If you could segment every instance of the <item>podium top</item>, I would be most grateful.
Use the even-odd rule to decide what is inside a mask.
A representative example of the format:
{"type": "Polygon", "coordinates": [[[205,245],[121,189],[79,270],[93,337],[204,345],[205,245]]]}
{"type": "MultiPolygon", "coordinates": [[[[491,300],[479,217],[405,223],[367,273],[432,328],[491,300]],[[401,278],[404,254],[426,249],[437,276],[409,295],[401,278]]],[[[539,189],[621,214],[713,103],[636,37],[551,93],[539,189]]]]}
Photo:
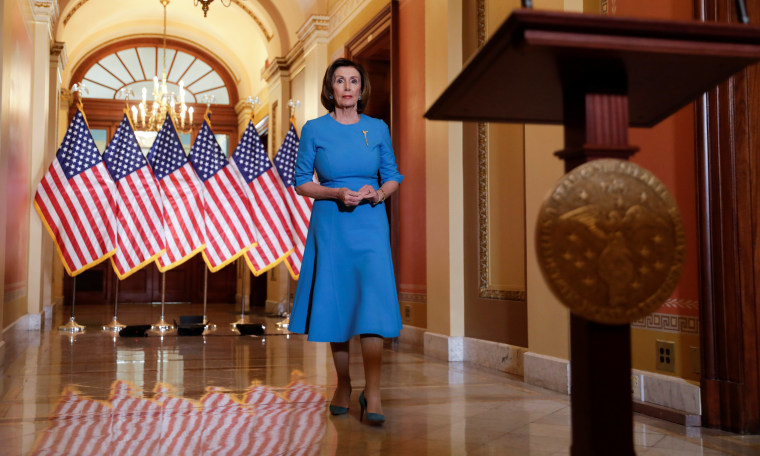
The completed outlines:
{"type": "Polygon", "coordinates": [[[568,91],[593,86],[598,90],[629,94],[629,125],[651,127],[743,68],[760,60],[760,27],[714,23],[650,20],[530,10],[515,10],[429,109],[425,115],[428,119],[441,120],[546,123],[563,123],[563,96],[568,91]]]}

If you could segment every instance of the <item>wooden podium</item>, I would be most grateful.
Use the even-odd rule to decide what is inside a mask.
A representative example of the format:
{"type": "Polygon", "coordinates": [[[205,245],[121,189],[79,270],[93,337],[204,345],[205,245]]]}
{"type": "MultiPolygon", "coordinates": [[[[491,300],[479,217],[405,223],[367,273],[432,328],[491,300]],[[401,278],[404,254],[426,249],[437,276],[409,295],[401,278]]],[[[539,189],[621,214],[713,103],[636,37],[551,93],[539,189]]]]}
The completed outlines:
{"type": "MultiPolygon", "coordinates": [[[[565,127],[565,148],[555,154],[565,161],[566,172],[588,161],[600,158],[626,159],[638,150],[628,143],[628,126],[651,127],[745,67],[760,60],[760,28],[738,25],[643,20],[529,10],[518,10],[513,13],[424,115],[431,120],[448,120],[541,123],[562,123],[565,127]]],[[[630,325],[599,324],[571,315],[571,361],[572,455],[633,455],[631,381],[630,325]]]]}

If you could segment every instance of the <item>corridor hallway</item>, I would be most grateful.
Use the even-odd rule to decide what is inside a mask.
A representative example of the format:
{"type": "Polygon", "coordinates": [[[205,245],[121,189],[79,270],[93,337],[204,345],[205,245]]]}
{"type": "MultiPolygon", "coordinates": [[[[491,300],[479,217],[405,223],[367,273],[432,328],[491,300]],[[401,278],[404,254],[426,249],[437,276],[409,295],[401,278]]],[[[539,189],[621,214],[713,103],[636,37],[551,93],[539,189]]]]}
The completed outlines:
{"type": "MultiPolygon", "coordinates": [[[[123,338],[99,331],[100,325],[110,320],[108,306],[77,306],[77,322],[88,325],[86,333],[73,337],[57,332],[57,326],[67,320],[69,309],[59,310],[43,331],[6,330],[0,405],[0,454],[5,455],[403,455],[568,455],[570,442],[569,397],[523,383],[520,378],[462,363],[445,363],[402,349],[387,341],[383,374],[383,403],[388,422],[381,428],[359,423],[358,398],[364,381],[358,344],[352,347],[353,398],[348,416],[331,417],[326,408],[336,380],[327,343],[307,343],[304,337],[276,329],[276,319],[253,315],[250,321],[266,323],[266,337],[236,336],[228,324],[241,316],[233,305],[213,305],[208,317],[219,329],[204,337],[151,336],[144,338],[123,338]]],[[[638,455],[760,455],[760,436],[743,436],[702,428],[688,428],[636,414],[634,436],[638,455]]],[[[123,324],[145,324],[159,320],[160,306],[122,305],[119,318],[123,324]]],[[[198,305],[167,305],[166,321],[203,312],[198,305]]]]}

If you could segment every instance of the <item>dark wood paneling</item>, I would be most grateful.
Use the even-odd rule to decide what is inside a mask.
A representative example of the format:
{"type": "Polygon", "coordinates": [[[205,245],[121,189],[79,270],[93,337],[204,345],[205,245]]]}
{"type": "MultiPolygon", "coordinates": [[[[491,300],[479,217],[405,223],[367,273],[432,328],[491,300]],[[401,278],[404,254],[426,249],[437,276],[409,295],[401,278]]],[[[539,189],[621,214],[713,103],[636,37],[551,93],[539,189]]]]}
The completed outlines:
{"type": "MultiPolygon", "coordinates": [[[[203,277],[206,266],[202,256],[198,254],[187,262],[166,272],[166,287],[165,298],[166,302],[184,302],[203,303],[203,277]]],[[[76,277],[76,304],[97,304],[112,305],[115,297],[117,279],[110,262],[106,261],[88,270],[76,277]]],[[[153,262],[118,283],[118,293],[119,303],[161,303],[161,274],[153,262]]],[[[207,303],[235,303],[237,264],[234,262],[217,272],[208,274],[207,303]]],[[[71,277],[65,276],[64,282],[65,304],[70,306],[72,297],[71,288],[73,281],[71,277]]]]}
{"type": "MultiPolygon", "coordinates": [[[[704,96],[697,107],[697,170],[700,241],[700,314],[701,320],[703,425],[743,433],[760,433],[760,296],[756,288],[760,281],[760,232],[758,228],[760,164],[760,69],[756,64],[739,73],[704,96]]],[[[696,17],[707,21],[735,22],[734,0],[695,0],[696,17]]],[[[748,0],[748,13],[755,23],[760,15],[760,0],[748,0]]]]}

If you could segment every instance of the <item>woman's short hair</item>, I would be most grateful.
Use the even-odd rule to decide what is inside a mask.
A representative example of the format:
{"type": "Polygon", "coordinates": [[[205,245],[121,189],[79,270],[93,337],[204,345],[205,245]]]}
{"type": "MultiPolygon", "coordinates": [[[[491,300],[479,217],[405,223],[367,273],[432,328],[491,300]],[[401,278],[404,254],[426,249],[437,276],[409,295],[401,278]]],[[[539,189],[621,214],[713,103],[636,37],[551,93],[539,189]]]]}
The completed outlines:
{"type": "Polygon", "coordinates": [[[341,67],[353,67],[359,72],[361,81],[361,94],[360,98],[357,102],[357,112],[362,113],[368,103],[370,95],[370,81],[362,65],[345,58],[338,58],[327,69],[323,79],[323,85],[321,95],[321,104],[330,112],[335,111],[335,103],[332,85],[334,75],[336,70],[341,67]]]}

